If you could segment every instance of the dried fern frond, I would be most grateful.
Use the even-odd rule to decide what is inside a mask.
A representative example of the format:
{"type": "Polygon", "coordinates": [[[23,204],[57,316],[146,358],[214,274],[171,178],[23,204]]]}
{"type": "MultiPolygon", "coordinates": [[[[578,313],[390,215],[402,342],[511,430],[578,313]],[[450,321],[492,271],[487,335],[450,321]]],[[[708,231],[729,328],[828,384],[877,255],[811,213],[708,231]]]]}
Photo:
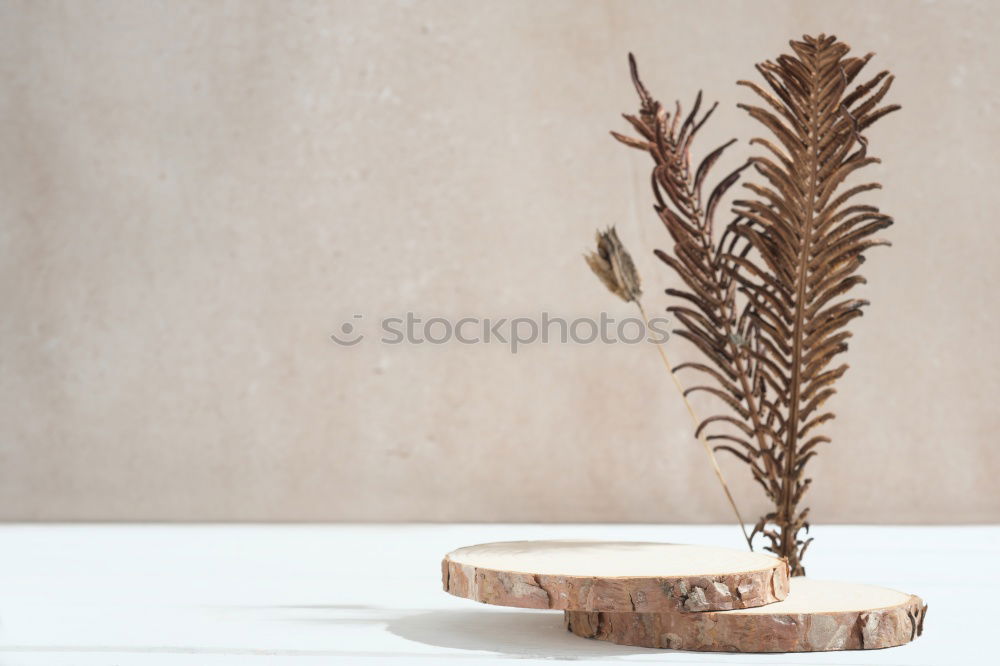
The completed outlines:
{"type": "Polygon", "coordinates": [[[846,57],[850,47],[824,35],[791,42],[793,53],[757,66],[772,93],[751,82],[739,82],[760,94],[768,108],[740,105],[773,133],[776,143],[761,137],[750,142],[767,150],[721,180],[703,200],[708,174],[731,141],[712,151],[694,168],[691,161],[692,140],[716,106],[699,118],[701,93],[683,120],[679,103],[672,114],[650,95],[638,76],[634,58],[630,55],[630,70],[641,103],[638,114],[625,116],[639,136],[611,133],[622,143],[649,153],[653,160],[652,182],[656,211],[673,241],[671,252],[655,252],[680,277],[684,288],[666,290],[682,302],[668,308],[682,326],[673,333],[693,344],[706,360],[676,367],[701,372],[711,383],[687,389],[713,395],[727,409],[702,421],[697,431],[745,463],[776,508],[761,518],[754,529],[770,541],[769,549],[788,560],[794,574],[804,574],[801,561],[809,542],[799,539],[800,529],[808,530],[808,510],[797,507],[812,480],[802,477],[806,463],[829,438],[813,432],[834,415],[822,408],[847,365],[829,366],[845,349],[850,333],[843,329],[867,302],[844,296],[864,279],[856,273],[868,248],[886,243],[871,236],[893,222],[873,206],[852,203],[855,196],[880,186],[872,183],[843,188],[844,179],[877,159],[869,156],[862,131],[899,106],[879,106],[893,80],[886,71],[848,90],[871,57],[846,57]],[[716,235],[713,218],[722,198],[750,165],[767,182],[744,184],[757,198],[733,202],[736,218],[716,235]]]}
{"type": "Polygon", "coordinates": [[[596,234],[597,251],[585,255],[585,260],[591,269],[611,292],[627,302],[637,302],[641,296],[641,280],[630,255],[624,248],[618,237],[616,230],[613,226],[603,232],[599,231],[596,234]]]}
{"type": "Polygon", "coordinates": [[[775,510],[763,517],[756,527],[770,539],[770,549],[787,558],[795,573],[805,573],[800,561],[809,542],[798,538],[799,530],[808,527],[808,511],[796,508],[812,480],[803,477],[805,465],[830,438],[816,434],[818,428],[835,416],[823,406],[835,392],[833,385],[847,370],[847,364],[831,365],[847,348],[847,324],[861,315],[865,300],[845,297],[853,287],[866,281],[856,272],[869,248],[889,243],[872,235],[892,224],[892,219],[873,206],[854,203],[854,196],[881,186],[873,182],[842,188],[845,178],[879,159],[869,156],[862,130],[899,106],[879,106],[894,78],[885,71],[851,90],[850,86],[873,55],[848,58],[849,47],[830,35],[790,42],[793,53],[756,66],[771,92],[749,81],[738,82],[761,96],[767,107],[738,105],[769,129],[777,143],[759,137],[751,141],[768,152],[750,161],[764,182],[744,184],[757,198],[734,202],[734,211],[746,219],[733,229],[753,247],[757,257],[729,255],[741,293],[747,297],[757,345],[751,353],[763,383],[773,391],[763,406],[767,424],[773,425],[773,457],[781,470],[767,481],[778,484],[775,510]]]}
{"type": "Polygon", "coordinates": [[[672,114],[649,93],[639,78],[635,58],[630,53],[629,60],[633,83],[640,99],[639,114],[624,116],[639,134],[638,138],[611,132],[622,144],[648,152],[653,160],[651,177],[656,211],[674,243],[671,251],[655,250],[656,256],[674,270],[684,287],[665,290],[682,303],[668,308],[681,326],[672,333],[696,346],[708,362],[681,363],[673,371],[693,370],[709,381],[684,390],[685,397],[698,391],[715,396],[727,405],[727,412],[699,421],[695,436],[717,443],[715,449],[729,450],[748,462],[756,479],[770,492],[778,490],[768,482],[778,469],[767,454],[759,461],[756,452],[770,450],[767,425],[762,421],[759,402],[763,388],[754,371],[755,364],[749,354],[755,334],[749,312],[737,305],[737,287],[729,262],[729,254],[744,255],[749,247],[728,229],[716,238],[713,220],[720,201],[749,164],[745,164],[721,179],[704,199],[703,194],[712,167],[735,139],[712,150],[695,168],[691,161],[691,148],[694,137],[715,109],[715,104],[699,118],[702,96],[699,91],[689,115],[683,116],[678,102],[672,114]]]}

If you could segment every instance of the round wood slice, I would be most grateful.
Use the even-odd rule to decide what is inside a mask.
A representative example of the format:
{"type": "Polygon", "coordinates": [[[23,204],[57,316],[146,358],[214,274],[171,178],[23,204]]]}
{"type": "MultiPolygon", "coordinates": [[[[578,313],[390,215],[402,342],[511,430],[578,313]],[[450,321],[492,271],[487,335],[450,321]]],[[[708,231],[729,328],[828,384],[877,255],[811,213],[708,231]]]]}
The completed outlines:
{"type": "Polygon", "coordinates": [[[717,547],[640,542],[552,541],[522,541],[484,544],[459,549],[446,555],[442,563],[444,589],[451,594],[489,604],[525,608],[594,611],[680,612],[747,608],[765,605],[784,599],[788,592],[788,568],[784,561],[767,555],[717,547]]]}
{"type": "Polygon", "coordinates": [[[844,582],[811,580],[797,577],[792,579],[790,593],[784,601],[763,607],[728,611],[696,613],[623,613],[566,611],[565,618],[567,629],[577,635],[631,646],[702,651],[759,652],[796,652],[884,648],[905,644],[921,634],[927,607],[919,597],[885,588],[844,582]]]}

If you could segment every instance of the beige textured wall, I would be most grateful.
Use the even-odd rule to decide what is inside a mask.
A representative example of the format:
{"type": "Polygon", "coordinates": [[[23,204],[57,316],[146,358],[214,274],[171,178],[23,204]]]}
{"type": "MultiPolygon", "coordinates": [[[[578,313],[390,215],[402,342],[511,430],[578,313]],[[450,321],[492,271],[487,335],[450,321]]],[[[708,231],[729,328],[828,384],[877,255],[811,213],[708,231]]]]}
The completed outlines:
{"type": "MultiPolygon", "coordinates": [[[[613,144],[606,130],[625,126],[618,114],[635,106],[624,55],[634,49],[656,95],[689,99],[699,86],[723,104],[704,134],[703,149],[752,127],[734,105],[747,94],[732,84],[804,32],[833,32],[897,73],[894,98],[906,108],[869,132],[884,190],[872,199],[897,218],[891,250],[874,252],[866,268],[871,309],[858,323],[829,446],[810,468],[816,480],[808,499],[816,522],[956,522],[1000,520],[998,247],[1000,4],[981,2],[232,2],[0,2],[0,519],[676,521],[728,521],[726,506],[651,347],[534,345],[513,356],[502,346],[335,346],[327,336],[356,312],[374,320],[413,309],[425,316],[479,316],[631,314],[598,286],[579,258],[595,227],[613,222],[640,257],[652,308],[662,308],[668,275],[648,253],[666,240],[649,207],[645,158],[613,144]]],[[[725,464],[748,515],[763,509],[762,499],[739,465],[725,464]]],[[[741,147],[723,165],[738,164],[741,147]]]]}

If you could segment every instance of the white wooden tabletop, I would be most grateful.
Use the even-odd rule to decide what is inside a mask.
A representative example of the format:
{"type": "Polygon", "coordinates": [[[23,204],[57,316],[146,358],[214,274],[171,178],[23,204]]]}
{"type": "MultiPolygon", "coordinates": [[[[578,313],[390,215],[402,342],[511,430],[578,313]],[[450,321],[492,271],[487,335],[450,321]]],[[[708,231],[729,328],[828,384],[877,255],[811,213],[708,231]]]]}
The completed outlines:
{"type": "Polygon", "coordinates": [[[740,546],[740,536],[734,526],[534,525],[0,525],[0,666],[307,664],[474,664],[509,661],[522,665],[568,660],[578,663],[637,662],[757,664],[897,664],[994,663],[995,649],[981,642],[995,630],[991,603],[1000,596],[1000,527],[819,527],[806,561],[809,576],[878,584],[918,594],[930,605],[924,635],[911,645],[879,651],[774,655],[705,654],[629,648],[576,637],[564,632],[561,613],[488,607],[446,595],[440,588],[440,557],[456,547],[495,540],[568,538],[654,540],[740,546]]]}

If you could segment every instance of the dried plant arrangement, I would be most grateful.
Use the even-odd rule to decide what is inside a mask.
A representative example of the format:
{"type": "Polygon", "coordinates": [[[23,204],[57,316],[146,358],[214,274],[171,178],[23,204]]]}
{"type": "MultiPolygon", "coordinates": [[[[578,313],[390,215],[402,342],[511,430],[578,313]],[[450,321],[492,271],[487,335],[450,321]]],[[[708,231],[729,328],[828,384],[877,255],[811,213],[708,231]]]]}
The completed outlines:
{"type": "MultiPolygon", "coordinates": [[[[493,605],[563,611],[566,628],[574,635],[632,646],[726,652],[793,652],[885,648],[909,643],[922,633],[927,607],[918,596],[880,587],[806,578],[802,561],[808,544],[808,509],[800,506],[811,481],[803,474],[808,463],[830,439],[819,431],[834,415],[824,407],[848,366],[840,361],[851,333],[847,328],[866,303],[851,294],[864,280],[857,272],[869,248],[887,243],[873,236],[893,220],[857,198],[877,185],[848,178],[874,161],[863,131],[898,106],[882,104],[893,80],[885,71],[860,84],[855,83],[871,55],[849,58],[846,44],[822,35],[791,42],[792,53],[756,66],[766,86],[740,81],[764,102],[738,105],[768,130],[769,137],[750,140],[758,153],[716,181],[712,171],[733,139],[692,162],[693,141],[717,106],[702,111],[701,92],[686,115],[677,104],[668,109],[654,98],[640,80],[634,57],[629,57],[632,80],[639,97],[639,113],[624,115],[635,131],[632,136],[611,132],[619,141],[652,157],[653,207],[673,244],[653,253],[670,268],[677,286],[667,289],[676,337],[693,345],[694,358],[673,367],[662,343],[655,346],[693,421],[692,432],[704,448],[751,551],[687,544],[614,541],[521,541],[478,544],[447,553],[441,563],[442,588],[450,594],[493,605]],[[731,453],[746,465],[773,505],[749,533],[714,455],[717,450],[731,453]],[[718,411],[700,419],[688,397],[702,393],[718,411]],[[741,177],[747,194],[724,205],[741,177]],[[758,533],[770,554],[752,551],[758,533]],[[685,389],[688,376],[699,380],[685,389]]],[[[608,291],[637,307],[648,327],[640,273],[614,227],[597,233],[596,248],[584,258],[608,291]]]]}
{"type": "Polygon", "coordinates": [[[708,188],[710,172],[732,140],[711,151],[695,166],[691,158],[693,140],[717,105],[702,113],[700,91],[686,116],[678,103],[670,110],[655,99],[639,79],[635,58],[629,57],[632,80],[639,97],[639,113],[625,116],[637,135],[611,134],[624,145],[647,152],[653,160],[651,178],[655,210],[673,243],[671,249],[654,252],[676,275],[682,286],[666,290],[675,301],[668,309],[679,325],[672,333],[694,345],[702,359],[673,367],[672,372],[691,371],[706,380],[682,391],[684,396],[699,392],[716,398],[721,411],[701,420],[694,434],[744,462],[774,507],[758,520],[750,537],[761,534],[769,541],[764,548],[787,560],[794,576],[804,574],[803,557],[808,546],[809,508],[799,508],[812,479],[805,477],[806,465],[830,439],[820,428],[835,415],[824,407],[848,365],[839,361],[851,336],[848,325],[868,302],[851,296],[854,287],[866,281],[857,272],[869,248],[889,243],[874,236],[893,222],[875,206],[858,202],[858,196],[881,186],[876,183],[844,184],[850,175],[879,160],[869,154],[864,130],[899,106],[882,104],[894,78],[884,70],[861,84],[854,83],[873,54],[849,57],[849,47],[832,36],[821,35],[790,42],[792,53],[756,66],[768,89],[750,81],[738,81],[761,98],[761,105],[740,104],[771,136],[749,141],[761,152],[708,188]],[[716,220],[723,199],[745,172],[753,175],[743,185],[749,195],[732,202],[732,217],[720,224],[716,220]]]}

